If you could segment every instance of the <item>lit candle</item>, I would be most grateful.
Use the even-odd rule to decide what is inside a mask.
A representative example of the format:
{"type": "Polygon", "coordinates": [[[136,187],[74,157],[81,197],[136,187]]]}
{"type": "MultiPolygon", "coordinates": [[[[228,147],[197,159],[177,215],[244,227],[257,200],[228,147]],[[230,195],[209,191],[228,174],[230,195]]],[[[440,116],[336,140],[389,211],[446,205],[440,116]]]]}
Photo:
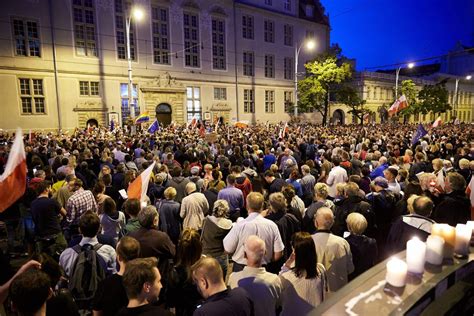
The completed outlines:
{"type": "Polygon", "coordinates": [[[456,229],[455,248],[455,252],[460,255],[464,256],[468,254],[469,252],[469,245],[472,233],[472,229],[465,224],[457,224],[456,229]]]}
{"type": "Polygon", "coordinates": [[[387,270],[386,277],[386,282],[395,287],[401,287],[405,286],[407,273],[407,264],[403,261],[399,259],[394,257],[395,258],[392,258],[388,261],[386,266],[387,270]]]}
{"type": "Polygon", "coordinates": [[[424,270],[425,259],[426,251],[426,244],[418,239],[416,236],[407,242],[406,255],[406,260],[409,272],[417,274],[423,274],[424,270]]]}
{"type": "Polygon", "coordinates": [[[427,239],[426,246],[427,246],[426,253],[426,262],[427,262],[434,265],[439,265],[441,264],[443,260],[443,256],[444,240],[442,237],[434,235],[430,235],[427,239]]]}
{"type": "Polygon", "coordinates": [[[444,249],[444,258],[448,258],[448,259],[452,258],[454,251],[456,232],[455,228],[447,224],[432,224],[431,234],[439,236],[443,238],[445,242],[444,249]]]}
{"type": "Polygon", "coordinates": [[[474,245],[474,221],[467,221],[466,225],[471,228],[472,232],[471,239],[471,245],[474,245]]]}

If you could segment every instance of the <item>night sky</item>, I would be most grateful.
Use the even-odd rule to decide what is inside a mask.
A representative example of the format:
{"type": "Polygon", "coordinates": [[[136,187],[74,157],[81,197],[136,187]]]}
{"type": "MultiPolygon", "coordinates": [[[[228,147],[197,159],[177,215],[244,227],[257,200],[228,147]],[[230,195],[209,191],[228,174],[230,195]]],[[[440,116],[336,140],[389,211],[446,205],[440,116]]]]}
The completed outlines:
{"type": "Polygon", "coordinates": [[[465,45],[474,47],[474,0],[320,0],[329,15],[331,26],[331,43],[338,43],[341,47],[345,56],[356,59],[358,70],[426,58],[445,54],[454,47],[457,41],[461,41],[465,45]]]}

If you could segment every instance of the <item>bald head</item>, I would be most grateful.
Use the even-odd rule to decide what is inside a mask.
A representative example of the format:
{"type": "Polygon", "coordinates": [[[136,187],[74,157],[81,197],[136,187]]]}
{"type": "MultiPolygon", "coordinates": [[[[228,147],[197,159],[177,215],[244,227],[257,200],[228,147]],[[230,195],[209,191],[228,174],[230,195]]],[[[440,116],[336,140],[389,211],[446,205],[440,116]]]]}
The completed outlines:
{"type": "Polygon", "coordinates": [[[316,226],[318,230],[330,230],[334,223],[334,217],[333,213],[331,209],[326,207],[322,207],[317,210],[315,217],[315,226],[316,226]]]}
{"type": "Polygon", "coordinates": [[[255,235],[251,235],[246,240],[244,245],[244,249],[247,260],[247,265],[253,267],[260,267],[265,253],[265,243],[262,239],[255,235]]]}

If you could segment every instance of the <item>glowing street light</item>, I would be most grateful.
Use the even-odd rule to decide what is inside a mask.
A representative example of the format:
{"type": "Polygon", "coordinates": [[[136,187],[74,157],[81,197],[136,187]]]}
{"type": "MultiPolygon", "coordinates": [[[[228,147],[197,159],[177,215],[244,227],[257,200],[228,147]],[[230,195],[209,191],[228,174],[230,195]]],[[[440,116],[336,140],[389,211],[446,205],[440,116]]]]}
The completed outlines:
{"type": "MultiPolygon", "coordinates": [[[[395,99],[398,99],[398,85],[399,73],[403,65],[399,67],[398,67],[396,71],[396,75],[395,90],[395,99]]],[[[416,65],[412,62],[407,64],[408,68],[412,69],[412,68],[416,65]]]]}
{"type": "Polygon", "coordinates": [[[294,116],[296,117],[298,114],[298,81],[297,77],[298,73],[298,60],[299,54],[303,45],[304,45],[306,49],[310,51],[315,49],[316,45],[316,41],[313,39],[309,39],[307,40],[302,42],[299,46],[295,45],[295,67],[294,72],[295,70],[294,77],[294,93],[295,97],[294,110],[294,116]]]}

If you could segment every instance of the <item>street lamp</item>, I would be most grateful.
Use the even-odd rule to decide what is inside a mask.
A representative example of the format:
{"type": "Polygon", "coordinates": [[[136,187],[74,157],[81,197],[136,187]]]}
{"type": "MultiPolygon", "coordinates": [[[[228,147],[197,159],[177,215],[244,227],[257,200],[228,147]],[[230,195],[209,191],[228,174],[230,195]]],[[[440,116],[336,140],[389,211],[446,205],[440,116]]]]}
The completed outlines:
{"type": "MultiPolygon", "coordinates": [[[[456,117],[457,119],[458,95],[458,90],[459,82],[461,78],[456,78],[455,85],[454,98],[453,107],[454,113],[454,117],[456,117]]],[[[466,80],[470,80],[472,77],[471,75],[467,75],[465,78],[466,80]]]]}
{"type": "MultiPolygon", "coordinates": [[[[398,85],[399,73],[402,68],[402,66],[401,66],[397,68],[396,73],[396,77],[395,94],[395,99],[398,99],[398,85]]],[[[408,63],[407,67],[411,69],[416,65],[413,63],[408,63]]]]}
{"type": "Polygon", "coordinates": [[[131,53],[130,36],[130,32],[132,16],[137,22],[143,18],[144,13],[139,7],[133,7],[130,11],[128,16],[126,20],[126,37],[128,68],[128,105],[130,113],[130,118],[132,121],[131,131],[133,135],[135,131],[135,125],[134,121],[135,117],[135,108],[133,102],[133,93],[132,66],[131,53]]]}
{"type": "Polygon", "coordinates": [[[312,50],[315,48],[316,44],[315,40],[311,39],[302,42],[299,47],[295,44],[295,67],[294,72],[295,70],[294,77],[294,92],[295,96],[294,113],[295,118],[298,114],[298,81],[297,77],[298,73],[298,60],[299,54],[304,44],[307,50],[312,50]]]}

